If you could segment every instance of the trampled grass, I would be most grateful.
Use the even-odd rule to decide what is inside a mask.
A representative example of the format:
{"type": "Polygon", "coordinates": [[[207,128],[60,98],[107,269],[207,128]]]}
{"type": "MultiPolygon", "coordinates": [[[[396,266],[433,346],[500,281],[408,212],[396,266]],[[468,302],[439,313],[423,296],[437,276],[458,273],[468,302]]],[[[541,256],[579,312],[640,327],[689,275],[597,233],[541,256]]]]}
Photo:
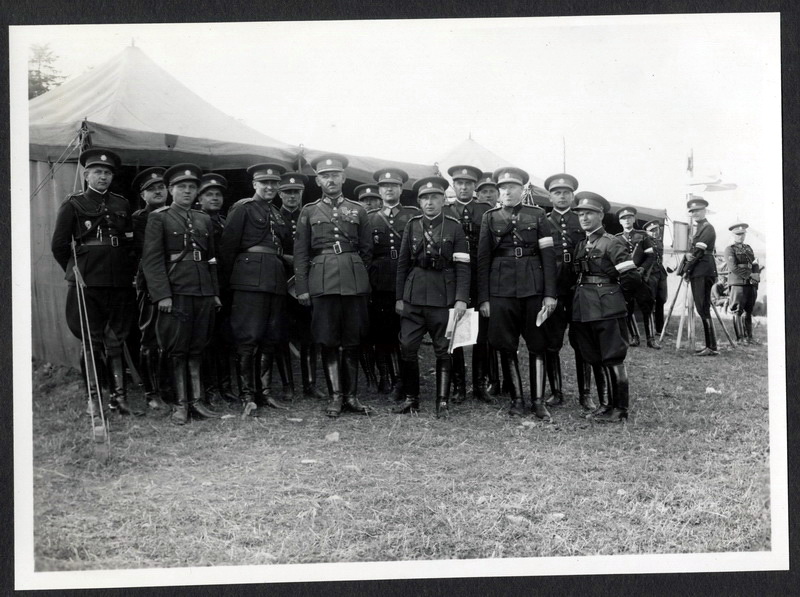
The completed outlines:
{"type": "Polygon", "coordinates": [[[111,418],[112,457],[105,463],[95,456],[82,388],[76,374],[39,365],[34,376],[34,522],[36,570],[60,570],[361,561],[747,551],[770,550],[767,348],[726,349],[718,358],[699,358],[674,350],[674,335],[661,351],[632,347],[627,361],[631,380],[632,416],[626,425],[599,425],[582,417],[575,400],[574,367],[568,347],[562,353],[568,406],[552,410],[553,423],[508,418],[505,398],[494,407],[469,400],[443,421],[433,417],[433,375],[424,375],[433,355],[423,354],[423,401],[420,415],[391,415],[389,398],[361,392],[361,398],[379,411],[373,416],[344,415],[336,421],[323,416],[323,403],[300,397],[289,414],[272,410],[267,418],[196,421],[181,428],[158,416],[111,418]],[[339,431],[338,442],[325,439],[333,431],[339,431]]]}

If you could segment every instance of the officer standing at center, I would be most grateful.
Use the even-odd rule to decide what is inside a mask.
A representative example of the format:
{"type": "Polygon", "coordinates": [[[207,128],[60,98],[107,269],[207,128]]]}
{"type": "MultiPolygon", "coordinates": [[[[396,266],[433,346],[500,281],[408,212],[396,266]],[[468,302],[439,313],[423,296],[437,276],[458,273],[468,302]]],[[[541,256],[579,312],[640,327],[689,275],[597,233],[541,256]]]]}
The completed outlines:
{"type": "MultiPolygon", "coordinates": [[[[478,303],[477,253],[483,215],[493,206],[474,200],[474,194],[477,182],[481,177],[482,171],[474,166],[458,165],[448,169],[448,173],[452,179],[456,197],[455,202],[445,208],[445,214],[455,218],[461,223],[464,230],[471,259],[471,282],[469,307],[476,308],[478,303]]],[[[486,392],[486,374],[488,370],[487,337],[488,319],[480,316],[477,342],[472,348],[472,375],[473,397],[483,401],[492,401],[486,392]]],[[[454,388],[453,402],[457,404],[466,400],[466,371],[463,348],[458,348],[453,351],[452,379],[454,388]]]]}
{"type": "Polygon", "coordinates": [[[503,375],[512,381],[510,416],[522,416],[526,415],[517,352],[520,334],[524,338],[529,352],[530,382],[533,413],[540,419],[551,418],[543,399],[545,372],[544,357],[547,345],[544,325],[537,325],[537,321],[550,316],[556,307],[556,267],[552,233],[543,209],[522,203],[523,188],[530,176],[520,168],[506,167],[494,171],[494,178],[499,187],[501,206],[487,211],[483,217],[478,252],[478,296],[481,316],[492,321],[489,330],[489,343],[507,355],[508,370],[503,375]]]}
{"type": "Polygon", "coordinates": [[[621,279],[626,283],[636,283],[640,276],[623,240],[606,233],[602,224],[603,216],[610,208],[608,201],[597,193],[581,192],[576,195],[577,204],[573,209],[578,215],[585,237],[576,248],[574,265],[578,276],[573,302],[571,329],[575,331],[576,339],[584,360],[592,365],[598,385],[601,406],[592,413],[596,421],[613,422],[627,420],[629,403],[628,375],[624,362],[628,348],[624,319],[627,313],[626,303],[620,284],[621,279]],[[606,380],[606,387],[602,387],[602,379],[606,380]]]}
{"type": "Polygon", "coordinates": [[[426,332],[430,334],[436,358],[436,417],[447,414],[450,383],[451,357],[449,353],[449,342],[445,335],[449,317],[449,308],[453,308],[457,318],[464,314],[468,298],[470,269],[465,237],[459,221],[443,213],[447,181],[439,176],[418,179],[414,186],[423,213],[410,219],[403,236],[396,279],[396,309],[401,318],[400,339],[403,361],[403,377],[404,401],[393,409],[394,413],[401,414],[419,411],[419,347],[426,332]]]}
{"type": "Polygon", "coordinates": [[[408,173],[398,168],[388,167],[377,170],[373,175],[383,202],[381,208],[368,212],[373,244],[372,264],[370,268],[370,281],[372,292],[370,299],[370,339],[375,351],[375,358],[379,373],[378,392],[385,394],[393,391],[395,401],[402,401],[403,397],[399,353],[400,316],[395,312],[395,293],[399,252],[404,230],[409,220],[420,213],[419,208],[401,205],[402,186],[408,179],[408,173]]]}
{"type": "Polygon", "coordinates": [[[691,239],[692,250],[686,256],[687,262],[685,276],[690,283],[696,310],[701,317],[704,333],[705,347],[696,351],[696,356],[715,356],[719,355],[715,330],[711,316],[711,288],[716,281],[717,271],[714,256],[716,237],[715,229],[706,218],[707,201],[698,197],[694,197],[687,202],[688,211],[696,227],[691,239]]]}
{"type": "Polygon", "coordinates": [[[367,213],[363,206],[344,197],[341,192],[345,179],[344,170],[348,163],[348,159],[335,153],[317,157],[311,164],[316,172],[316,181],[322,190],[322,198],[303,207],[298,221],[294,252],[295,281],[298,300],[303,306],[312,306],[312,332],[315,342],[320,345],[330,400],[325,413],[332,418],[340,416],[342,410],[366,414],[372,410],[358,402],[357,391],[359,348],[366,341],[368,321],[368,298],[370,290],[368,270],[372,255],[372,239],[367,213]]]}
{"type": "Polygon", "coordinates": [[[284,410],[289,407],[272,395],[270,387],[272,366],[277,348],[284,339],[286,330],[283,324],[287,291],[287,279],[284,257],[292,242],[290,226],[273,203],[285,167],[272,163],[258,163],[246,169],[253,179],[254,197],[241,200],[229,211],[220,246],[220,261],[224,279],[232,292],[230,323],[236,350],[241,397],[244,407],[244,415],[260,416],[263,412],[257,408],[267,406],[284,410]],[[260,386],[260,396],[255,396],[260,386]]]}

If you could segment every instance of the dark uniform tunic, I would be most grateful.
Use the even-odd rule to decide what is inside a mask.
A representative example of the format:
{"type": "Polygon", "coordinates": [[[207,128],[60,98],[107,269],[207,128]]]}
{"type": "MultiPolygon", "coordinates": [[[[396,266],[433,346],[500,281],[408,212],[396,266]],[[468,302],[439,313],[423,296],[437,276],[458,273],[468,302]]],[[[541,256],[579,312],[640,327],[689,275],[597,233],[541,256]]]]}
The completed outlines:
{"type": "MultiPolygon", "coordinates": [[[[475,308],[479,307],[478,294],[477,255],[482,222],[484,214],[493,207],[488,204],[474,200],[465,204],[457,200],[451,204],[444,207],[445,214],[455,218],[462,224],[462,228],[465,234],[471,259],[470,303],[468,306],[475,308]]],[[[486,333],[484,329],[483,333],[484,337],[486,333]]]]}
{"type": "Polygon", "coordinates": [[[512,208],[498,207],[488,210],[483,217],[477,256],[478,262],[478,306],[488,300],[490,304],[491,322],[488,339],[491,345],[498,349],[516,351],[521,333],[531,353],[542,353],[546,348],[546,339],[543,327],[536,327],[536,318],[542,306],[543,297],[556,297],[556,265],[551,228],[545,213],[541,208],[520,203],[512,208]]]}
{"type": "Polygon", "coordinates": [[[634,264],[638,268],[642,279],[637,283],[623,283],[623,289],[628,307],[628,313],[633,313],[637,303],[644,317],[648,318],[652,311],[654,298],[651,292],[649,284],[644,281],[644,274],[656,260],[655,247],[652,239],[646,232],[634,229],[628,232],[620,232],[616,236],[625,242],[634,264]]]}
{"type": "Polygon", "coordinates": [[[255,196],[238,202],[229,211],[219,250],[223,277],[232,293],[230,322],[232,335],[239,354],[253,354],[259,346],[271,351],[285,339],[284,307],[287,293],[287,279],[285,263],[282,257],[285,251],[291,252],[292,235],[290,225],[271,202],[255,196]]]}
{"type": "Polygon", "coordinates": [[[409,220],[421,212],[417,207],[398,205],[390,209],[382,207],[368,212],[369,225],[373,241],[373,255],[369,274],[372,293],[370,301],[370,339],[373,344],[382,345],[395,345],[398,341],[398,336],[400,329],[400,318],[395,311],[395,293],[399,253],[404,231],[409,220]]]}
{"type": "Polygon", "coordinates": [[[716,236],[715,229],[705,218],[696,223],[697,227],[692,240],[692,251],[689,256],[689,262],[687,266],[687,272],[691,286],[696,309],[702,318],[710,318],[711,300],[710,294],[717,275],[716,263],[714,257],[716,236]]]}
{"type": "Polygon", "coordinates": [[[458,301],[468,302],[469,298],[470,270],[466,239],[459,221],[443,214],[431,219],[421,215],[414,216],[408,223],[402,239],[395,283],[395,300],[404,300],[404,310],[400,330],[400,342],[404,360],[415,360],[422,340],[426,332],[430,334],[437,359],[447,358],[449,342],[445,337],[450,308],[458,301]]]}
{"type": "Polygon", "coordinates": [[[734,244],[725,247],[724,254],[728,269],[728,284],[730,291],[729,307],[731,312],[735,314],[744,314],[751,315],[756,301],[758,282],[751,277],[754,272],[753,264],[756,258],[752,249],[748,244],[734,244]]]}
{"type": "Polygon", "coordinates": [[[148,217],[143,251],[142,266],[151,300],[155,304],[165,298],[172,298],[172,313],[158,311],[156,330],[159,347],[172,357],[200,356],[212,337],[214,322],[215,296],[219,296],[213,228],[210,217],[202,211],[183,209],[174,203],[169,206],[155,210],[148,217]]]}
{"type": "MultiPolygon", "coordinates": [[[[222,307],[216,312],[213,340],[213,344],[218,345],[218,344],[229,345],[233,343],[233,339],[230,324],[230,319],[232,296],[231,292],[224,277],[218,275],[219,283],[220,299],[222,303],[222,307]]],[[[211,218],[215,250],[219,256],[222,240],[222,235],[226,226],[226,218],[219,212],[211,213],[203,211],[211,218]]]]}
{"type": "Polygon", "coordinates": [[[551,227],[556,259],[557,294],[558,302],[555,310],[546,321],[546,331],[549,351],[558,352],[562,348],[565,331],[571,319],[572,300],[576,276],[572,264],[575,248],[585,235],[580,225],[578,216],[570,208],[562,213],[553,208],[548,215],[548,221],[551,227]]]}
{"type": "Polygon", "coordinates": [[[149,216],[156,208],[150,205],[145,207],[133,213],[132,217],[133,231],[133,244],[138,263],[138,268],[136,274],[135,284],[139,318],[138,325],[141,334],[140,345],[145,347],[154,348],[158,347],[155,324],[156,324],[158,310],[151,300],[149,295],[141,261],[143,250],[147,220],[149,216]]]}
{"type": "Polygon", "coordinates": [[[651,238],[653,245],[655,258],[645,270],[643,277],[645,283],[649,286],[651,294],[654,300],[655,312],[655,322],[657,331],[660,331],[663,325],[663,307],[668,298],[667,273],[663,265],[663,256],[664,252],[663,243],[660,239],[651,238]]]}
{"type": "Polygon", "coordinates": [[[136,260],[132,242],[133,233],[130,207],[126,198],[111,192],[99,193],[88,187],[84,192],[74,194],[62,203],[57,216],[51,244],[53,256],[65,272],[69,286],[66,303],[66,316],[69,329],[77,338],[81,338],[81,323],[73,268],[74,264],[71,242],[75,239],[78,267],[86,286],[84,290],[91,339],[95,350],[102,354],[103,348],[107,357],[120,356],[135,315],[135,296],[133,288],[136,260]]]}
{"type": "Polygon", "coordinates": [[[310,294],[312,305],[312,333],[316,343],[329,347],[356,348],[364,343],[368,327],[368,312],[367,303],[370,290],[368,270],[372,257],[372,237],[367,214],[363,206],[340,195],[336,200],[325,196],[319,200],[304,206],[298,219],[294,253],[295,283],[298,296],[306,293],[310,294]]]}
{"type": "Polygon", "coordinates": [[[576,340],[584,360],[593,365],[613,366],[623,363],[627,353],[628,341],[625,320],[627,312],[626,302],[619,281],[628,272],[636,270],[624,240],[606,233],[601,226],[578,244],[575,255],[575,270],[579,273],[573,301],[571,329],[575,332],[576,340]]]}
{"type": "MultiPolygon", "coordinates": [[[[286,319],[289,329],[288,334],[289,340],[299,345],[308,345],[313,343],[313,337],[311,333],[311,308],[300,305],[296,298],[289,297],[287,300],[287,315],[286,319]]],[[[290,211],[283,207],[281,208],[280,212],[286,222],[291,225],[292,242],[291,246],[287,248],[285,254],[292,255],[294,250],[294,241],[296,240],[297,228],[297,224],[302,208],[298,206],[294,211],[290,211]]],[[[289,275],[293,275],[293,270],[289,275]]]]}

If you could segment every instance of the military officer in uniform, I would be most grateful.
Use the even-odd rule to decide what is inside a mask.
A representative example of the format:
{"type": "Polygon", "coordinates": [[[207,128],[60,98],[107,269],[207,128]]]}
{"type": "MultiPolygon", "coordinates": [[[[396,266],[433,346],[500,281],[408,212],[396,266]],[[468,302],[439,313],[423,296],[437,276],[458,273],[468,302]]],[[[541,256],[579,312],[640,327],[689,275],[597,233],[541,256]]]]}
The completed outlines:
{"type": "Polygon", "coordinates": [[[202,355],[213,335],[215,309],[221,307],[217,274],[213,227],[210,217],[201,211],[190,209],[196,198],[202,170],[194,164],[177,164],[164,172],[164,181],[172,198],[172,204],[155,211],[148,217],[143,252],[142,265],[151,301],[159,306],[156,331],[160,348],[169,356],[172,372],[173,390],[177,406],[172,415],[173,424],[184,425],[188,420],[189,411],[203,418],[218,418],[220,415],[205,405],[201,369],[202,355]]]}
{"type": "Polygon", "coordinates": [[[744,243],[746,232],[749,225],[745,223],[737,223],[728,228],[734,234],[734,242],[725,248],[724,255],[729,273],[728,278],[728,286],[730,290],[730,299],[729,308],[733,316],[733,321],[737,342],[748,345],[760,343],[753,338],[752,315],[756,300],[758,285],[760,281],[760,267],[752,249],[749,245],[744,243]]]}
{"type": "Polygon", "coordinates": [[[597,193],[579,192],[575,197],[577,203],[573,210],[577,214],[586,237],[575,247],[574,264],[578,276],[573,301],[571,327],[584,360],[592,365],[598,387],[600,406],[592,414],[596,421],[615,422],[627,419],[629,404],[629,383],[624,361],[627,354],[628,344],[625,323],[627,312],[626,302],[620,284],[620,279],[635,283],[640,276],[623,239],[607,234],[602,224],[603,216],[610,208],[608,201],[597,193]]]}
{"type": "Polygon", "coordinates": [[[368,211],[369,223],[373,241],[372,264],[370,268],[370,281],[372,292],[370,299],[370,339],[375,351],[375,359],[379,374],[378,391],[383,394],[393,393],[394,401],[403,401],[399,342],[400,318],[395,311],[395,293],[399,252],[404,230],[409,220],[420,213],[417,207],[400,205],[402,186],[408,179],[408,173],[398,168],[389,167],[377,170],[373,175],[382,199],[382,205],[379,209],[368,211]]]}
{"type": "MultiPolygon", "coordinates": [[[[470,306],[474,308],[478,305],[477,253],[482,217],[492,206],[474,200],[474,194],[476,185],[482,174],[481,169],[467,165],[457,165],[448,169],[448,173],[452,179],[456,197],[455,201],[445,209],[445,214],[455,218],[461,222],[466,237],[471,260],[471,270],[470,306]]],[[[488,368],[487,339],[488,319],[480,317],[477,343],[472,348],[472,372],[473,398],[485,401],[492,401],[486,392],[486,375],[488,368]]],[[[457,404],[463,402],[466,397],[466,372],[463,348],[458,348],[453,351],[452,379],[454,388],[453,402],[457,404]]]]}
{"type": "Polygon", "coordinates": [[[400,414],[419,411],[419,371],[418,350],[426,332],[430,334],[436,358],[436,416],[446,414],[450,388],[451,357],[448,350],[449,342],[445,336],[450,308],[454,308],[456,318],[464,314],[469,296],[470,259],[463,230],[459,221],[443,213],[446,189],[449,185],[445,179],[435,176],[418,180],[414,186],[423,213],[412,217],[405,226],[397,269],[396,284],[396,311],[401,316],[400,339],[403,362],[403,379],[404,400],[393,409],[394,413],[400,414]]]}
{"type": "Polygon", "coordinates": [[[167,197],[167,190],[163,180],[164,168],[154,167],[141,171],[133,180],[132,189],[144,201],[145,206],[132,214],[134,247],[139,263],[135,282],[137,297],[140,337],[139,367],[145,392],[145,398],[149,407],[155,410],[168,411],[170,407],[164,400],[163,395],[168,389],[168,383],[164,383],[162,374],[167,368],[164,364],[163,354],[158,345],[156,334],[157,307],[150,299],[141,263],[147,219],[154,210],[164,207],[167,197]]]}
{"type": "MultiPolygon", "coordinates": [[[[287,300],[287,317],[285,318],[289,325],[288,339],[299,348],[303,396],[320,399],[326,399],[327,395],[316,387],[317,355],[317,348],[314,343],[311,331],[311,308],[300,305],[295,296],[290,296],[287,300]]],[[[289,255],[293,255],[294,243],[297,233],[297,224],[302,207],[302,199],[308,177],[300,172],[287,172],[282,176],[279,188],[279,193],[282,203],[280,212],[286,222],[291,224],[292,238],[292,244],[287,250],[289,255]]],[[[289,359],[287,371],[293,386],[291,361],[289,359]]],[[[288,351],[284,355],[290,358],[288,351]]]]}
{"type": "MultiPolygon", "coordinates": [[[[225,285],[220,280],[220,298],[223,304],[216,314],[213,338],[204,354],[204,365],[205,387],[207,398],[212,404],[223,399],[233,403],[239,399],[233,391],[231,384],[231,368],[230,359],[233,340],[230,328],[230,314],[231,296],[225,285]]],[[[211,218],[213,228],[215,248],[219,251],[226,220],[221,211],[224,201],[224,194],[228,187],[227,179],[220,174],[212,173],[202,174],[197,201],[200,209],[211,218]]]]}
{"type": "Polygon", "coordinates": [[[84,190],[67,198],[59,208],[51,243],[52,255],[65,272],[69,287],[66,302],[66,319],[70,331],[80,340],[82,326],[74,270],[76,254],[78,268],[85,285],[84,294],[89,325],[89,334],[97,372],[104,371],[99,359],[104,359],[108,371],[111,396],[108,405],[123,414],[132,413],[127,401],[127,389],[123,359],[123,348],[135,315],[135,297],[133,285],[136,268],[136,259],[132,242],[133,236],[131,210],[127,199],[110,191],[112,180],[121,163],[119,156],[108,149],[91,148],[82,152],[78,160],[83,167],[84,190]]]}
{"type": "Polygon", "coordinates": [[[640,275],[641,283],[634,287],[628,288],[624,285],[628,309],[627,323],[631,346],[640,346],[640,336],[635,316],[635,308],[637,303],[643,316],[647,346],[656,349],[661,349],[655,338],[651,317],[654,300],[649,284],[644,280],[646,272],[650,270],[656,260],[655,245],[649,235],[645,232],[634,228],[637,212],[636,208],[627,205],[616,212],[616,216],[624,230],[617,234],[626,244],[640,275]]]}
{"type": "Polygon", "coordinates": [[[668,297],[667,272],[663,264],[663,257],[664,251],[661,225],[658,220],[651,220],[644,225],[644,229],[652,239],[656,258],[650,264],[644,275],[645,282],[649,285],[654,301],[654,314],[652,327],[656,335],[660,335],[664,325],[664,307],[668,297]]]}
{"type": "Polygon", "coordinates": [[[547,342],[542,321],[551,315],[556,306],[556,266],[551,229],[543,209],[522,203],[523,186],[530,180],[528,174],[519,168],[505,167],[494,171],[494,178],[499,188],[501,205],[486,212],[483,218],[477,255],[478,263],[478,300],[481,316],[492,321],[489,330],[489,343],[506,354],[508,366],[503,376],[512,380],[510,416],[522,416],[526,415],[517,352],[520,334],[524,338],[529,352],[532,411],[539,419],[551,419],[543,398],[545,373],[544,358],[547,342]]]}
{"type": "Polygon", "coordinates": [[[241,397],[244,407],[244,416],[259,416],[264,412],[257,407],[290,408],[271,393],[271,373],[276,351],[285,338],[287,330],[283,319],[286,315],[287,276],[285,255],[292,252],[291,224],[282,216],[274,202],[282,175],[286,170],[282,165],[273,163],[258,163],[246,169],[253,179],[254,197],[241,200],[229,211],[219,250],[223,276],[232,294],[230,324],[236,351],[241,397]]]}
{"type": "Polygon", "coordinates": [[[717,277],[716,263],[714,257],[716,235],[714,227],[706,220],[706,209],[709,203],[701,198],[694,196],[686,203],[689,213],[696,227],[691,239],[691,250],[686,257],[686,266],[684,275],[690,283],[696,309],[701,318],[703,326],[705,346],[695,352],[697,356],[715,356],[719,354],[716,336],[711,315],[711,289],[717,277]]]}
{"type": "Polygon", "coordinates": [[[372,183],[367,183],[354,188],[355,200],[363,206],[368,212],[373,210],[378,209],[382,206],[382,200],[376,184],[372,183]]]}
{"type": "Polygon", "coordinates": [[[359,413],[367,413],[371,410],[359,402],[357,396],[359,348],[366,340],[368,321],[369,269],[372,253],[372,237],[366,210],[359,204],[344,197],[342,192],[348,160],[344,156],[330,154],[317,157],[311,164],[316,172],[316,181],[322,190],[322,198],[303,207],[298,221],[294,252],[295,281],[298,300],[303,306],[312,306],[312,334],[316,343],[320,345],[330,400],[326,410],[328,417],[338,417],[344,409],[359,413]]]}
{"type": "MultiPolygon", "coordinates": [[[[556,259],[557,293],[558,300],[555,310],[546,322],[548,348],[545,359],[547,375],[551,390],[551,396],[546,402],[546,406],[560,406],[564,404],[560,352],[563,345],[564,336],[571,318],[572,301],[576,276],[572,262],[575,248],[584,235],[577,216],[572,210],[575,192],[579,184],[575,177],[564,172],[548,177],[544,184],[549,193],[553,207],[547,216],[552,232],[556,259]]],[[[585,410],[594,410],[590,389],[592,367],[584,361],[574,339],[574,334],[570,333],[570,342],[574,350],[579,398],[579,403],[585,410]]]]}
{"type": "Polygon", "coordinates": [[[499,199],[499,192],[496,184],[493,179],[493,172],[482,172],[479,180],[476,185],[475,190],[477,196],[477,200],[487,204],[491,207],[497,206],[499,199]]]}

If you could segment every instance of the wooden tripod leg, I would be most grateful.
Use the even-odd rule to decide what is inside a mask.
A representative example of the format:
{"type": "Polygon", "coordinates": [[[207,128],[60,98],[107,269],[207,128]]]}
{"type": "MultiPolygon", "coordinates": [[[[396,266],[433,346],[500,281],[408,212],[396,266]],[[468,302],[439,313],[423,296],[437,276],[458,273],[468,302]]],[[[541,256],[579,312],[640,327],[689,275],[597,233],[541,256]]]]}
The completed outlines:
{"type": "Polygon", "coordinates": [[[680,277],[679,285],[674,296],[672,301],[660,335],[659,342],[662,342],[669,322],[670,322],[671,318],[676,302],[681,290],[682,286],[684,282],[684,278],[680,277]]]}
{"type": "Polygon", "coordinates": [[[734,349],[736,348],[736,344],[732,339],[717,309],[716,305],[712,301],[711,305],[714,312],[729,342],[734,349]]]}

